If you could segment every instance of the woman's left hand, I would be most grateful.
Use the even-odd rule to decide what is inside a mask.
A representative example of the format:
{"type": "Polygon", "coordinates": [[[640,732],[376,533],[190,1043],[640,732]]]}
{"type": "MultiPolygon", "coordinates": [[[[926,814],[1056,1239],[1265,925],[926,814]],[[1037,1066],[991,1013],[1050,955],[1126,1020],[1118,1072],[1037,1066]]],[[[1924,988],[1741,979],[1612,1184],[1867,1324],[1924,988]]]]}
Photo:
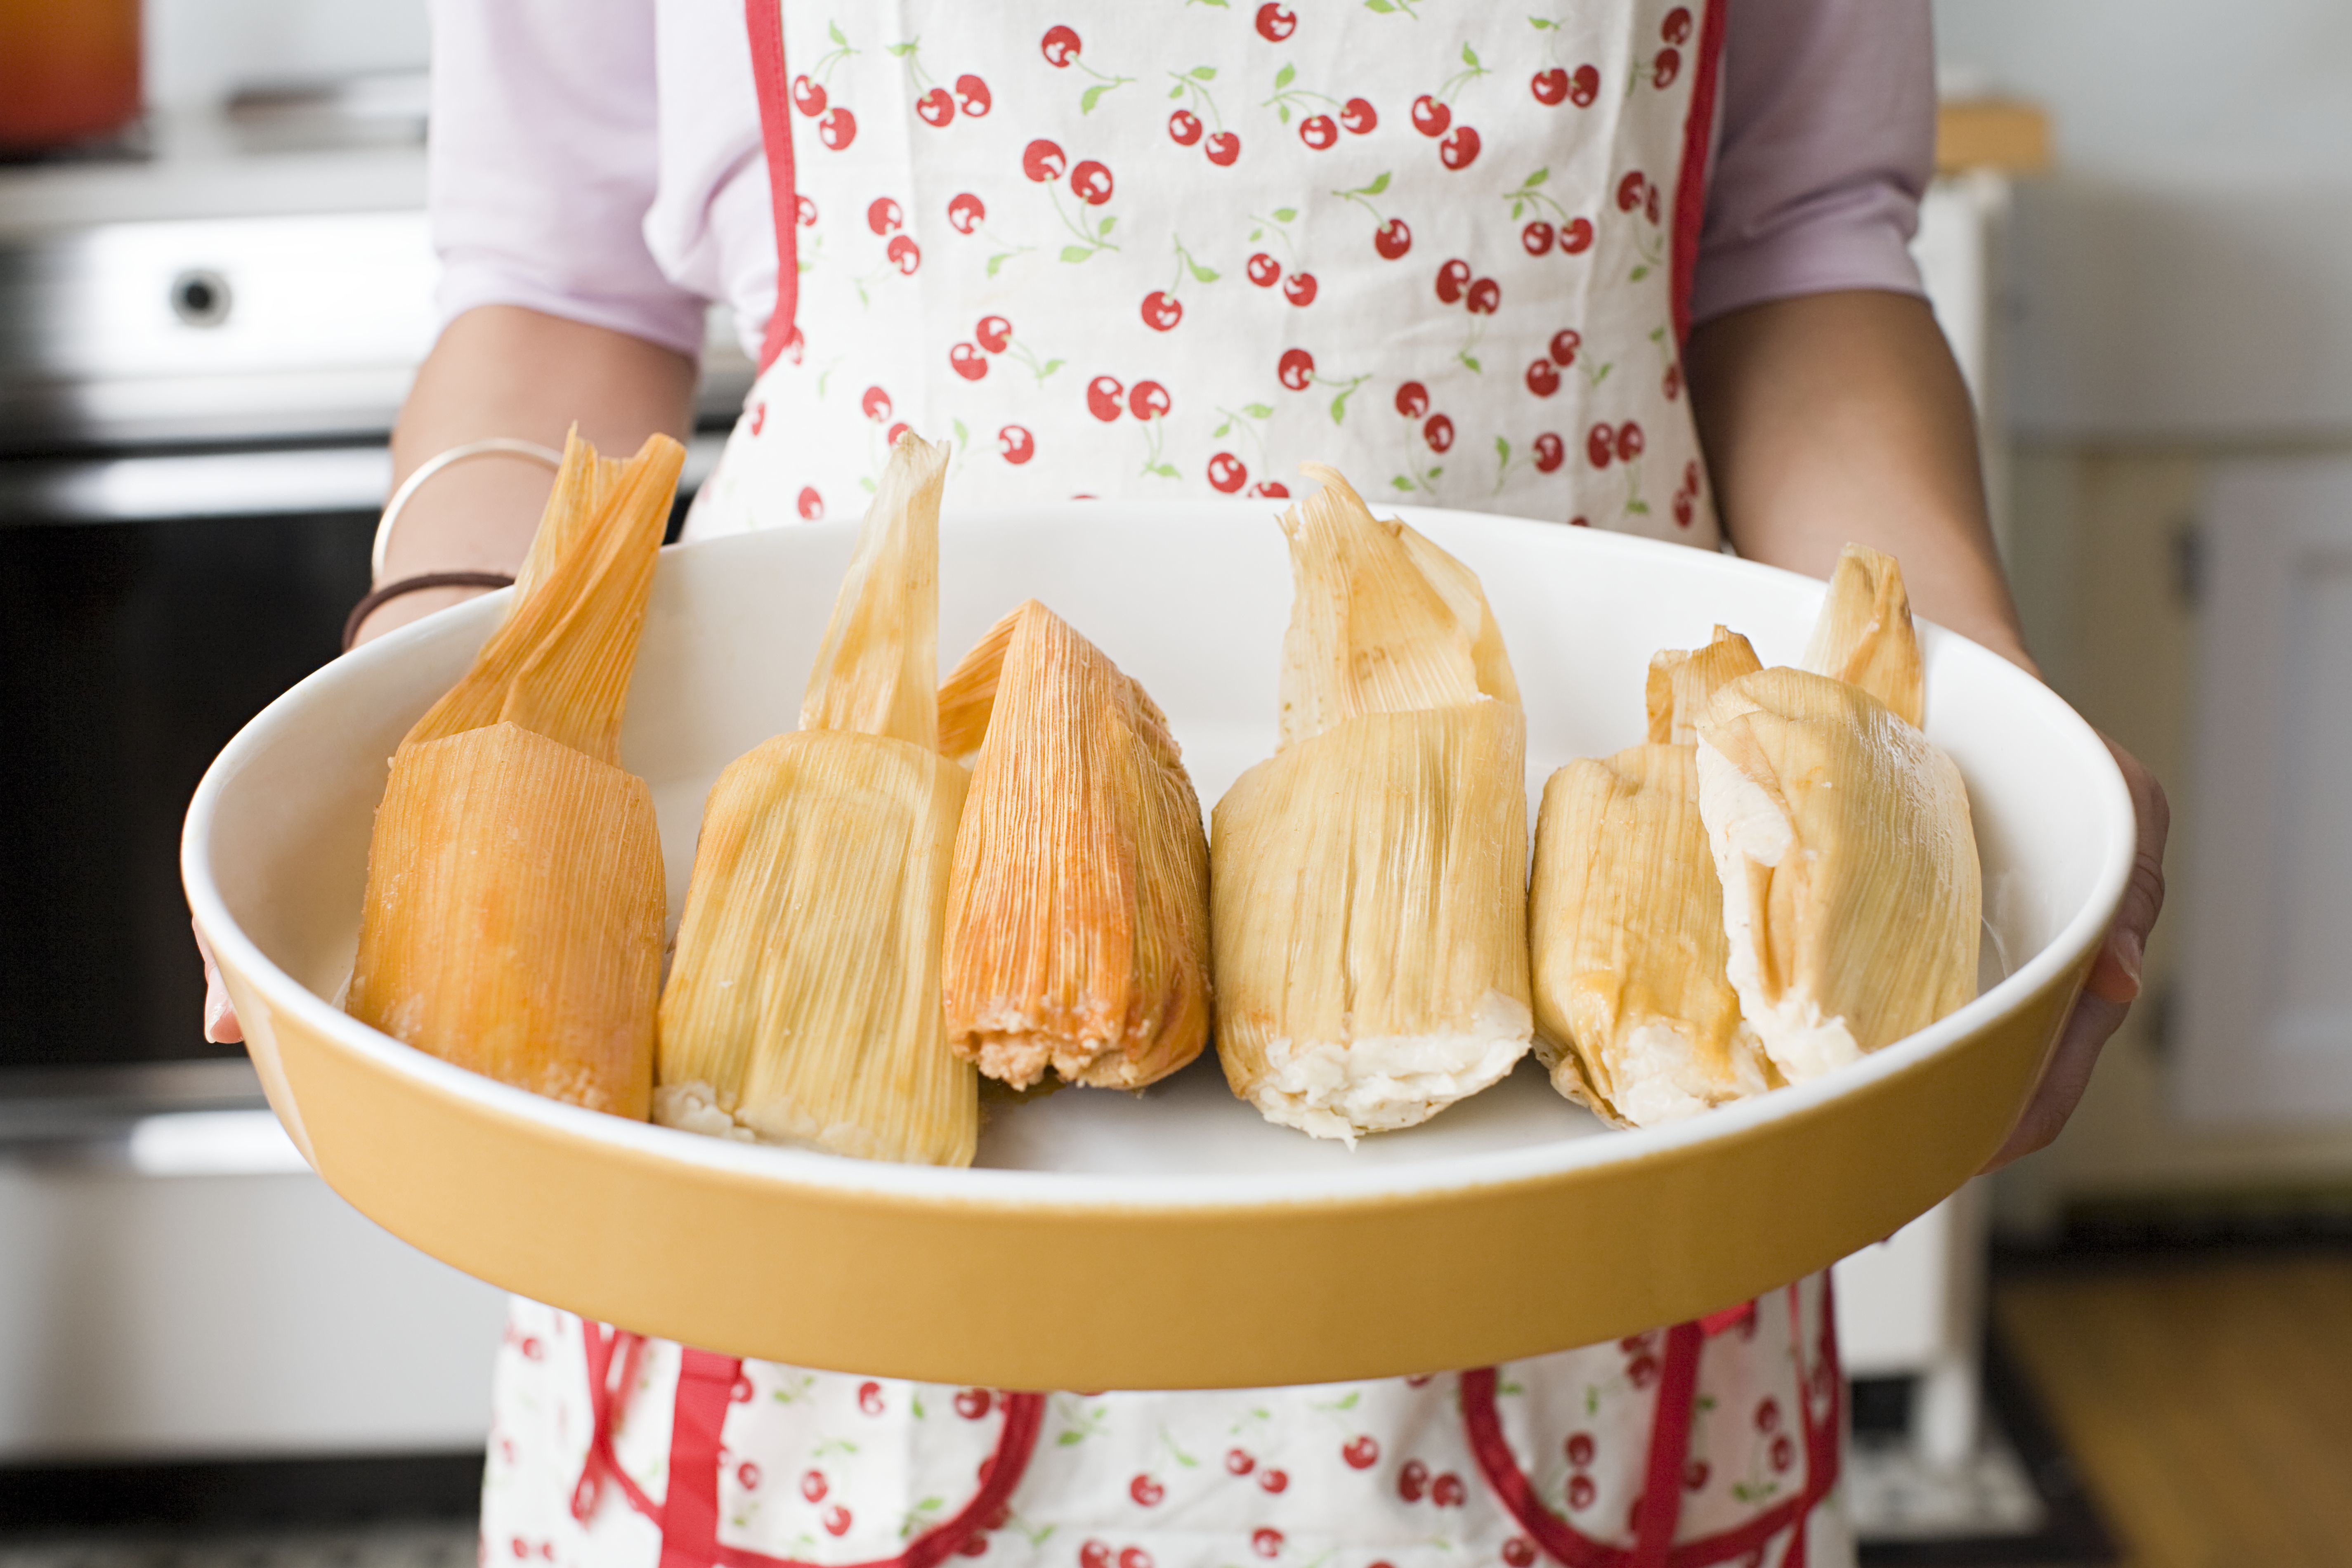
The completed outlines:
{"type": "Polygon", "coordinates": [[[2103,1046],[2120,1026],[2140,991],[2144,946],[2165,901],[2163,858],[2168,830],[2169,808],[2160,784],[2137,759],[2108,739],[2105,742],[2125,776],[2137,817],[2138,844],[2135,866],[2116,916],[2034,1093],[2016,1127],[1985,1169],[1990,1172],[2047,1145],[2057,1136],[2081,1100],[2103,1046]]]}

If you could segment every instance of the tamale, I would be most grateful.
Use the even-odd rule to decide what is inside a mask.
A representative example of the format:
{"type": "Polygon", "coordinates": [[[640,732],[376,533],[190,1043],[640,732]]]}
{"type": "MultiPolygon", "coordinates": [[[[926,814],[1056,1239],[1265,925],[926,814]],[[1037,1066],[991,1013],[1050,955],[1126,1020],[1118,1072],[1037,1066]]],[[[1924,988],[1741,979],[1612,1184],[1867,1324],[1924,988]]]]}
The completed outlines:
{"type": "Polygon", "coordinates": [[[371,842],[367,896],[347,1011],[375,1027],[461,1067],[561,1100],[641,1120],[647,1114],[665,910],[664,872],[649,788],[617,766],[618,734],[652,578],[683,453],[676,442],[656,435],[627,463],[601,458],[573,433],[506,622],[488,638],[467,675],[415,724],[396,752],[371,842]]]}
{"type": "Polygon", "coordinates": [[[1654,1125],[1769,1088],[1775,1079],[1728,984],[1721,889],[1699,814],[1696,744],[1685,740],[1715,688],[1760,667],[1747,639],[1718,626],[1709,647],[1695,652],[1663,650],[1652,661],[1647,691],[1651,741],[1604,760],[1580,759],[1556,772],[1547,783],[1538,820],[1528,916],[1538,1053],[1559,1091],[1620,1125],[1654,1125]]]}
{"type": "Polygon", "coordinates": [[[670,977],[661,1000],[655,1120],[688,1130],[878,1159],[961,1166],[972,1161],[979,1126],[976,1073],[947,1047],[940,966],[956,829],[968,783],[964,769],[940,752],[936,676],[938,517],[949,450],[908,433],[893,450],[826,628],[796,731],[777,735],[728,766],[709,797],[670,977]]]}
{"type": "Polygon", "coordinates": [[[1231,1087],[1270,1120],[1331,1139],[1412,1125],[1502,1078],[1527,1050],[1531,1032],[1526,938],[1525,721],[1500,637],[1474,574],[1401,521],[1379,522],[1337,471],[1308,464],[1322,489],[1283,515],[1297,590],[1283,663],[1281,743],[1275,756],[1245,772],[1214,808],[1212,844],[1212,928],[1218,1050],[1231,1087]]]}
{"type": "Polygon", "coordinates": [[[1042,604],[1031,599],[1000,620],[941,688],[943,746],[955,755],[979,729],[971,781],[956,838],[944,956],[944,998],[950,1047],[986,1075],[1019,1089],[1037,1083],[1050,1068],[1067,1082],[1139,1089],[1196,1058],[1208,1036],[1208,854],[1199,805],[1163,715],[1134,680],[1042,604]]]}
{"type": "Polygon", "coordinates": [[[1924,666],[1899,566],[1894,557],[1854,542],[1843,546],[1801,668],[1861,688],[1914,727],[1924,724],[1924,666]]]}

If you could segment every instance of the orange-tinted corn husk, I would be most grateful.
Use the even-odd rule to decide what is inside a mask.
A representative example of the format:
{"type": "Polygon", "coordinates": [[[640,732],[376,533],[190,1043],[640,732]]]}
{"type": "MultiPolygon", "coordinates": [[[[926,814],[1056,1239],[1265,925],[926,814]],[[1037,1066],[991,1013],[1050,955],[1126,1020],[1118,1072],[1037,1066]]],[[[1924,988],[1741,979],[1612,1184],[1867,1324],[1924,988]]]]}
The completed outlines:
{"type": "Polygon", "coordinates": [[[1857,543],[1847,543],[1842,552],[1801,668],[1860,688],[1914,727],[1924,725],[1924,664],[1899,564],[1895,557],[1857,543]]]}
{"type": "Polygon", "coordinates": [[[964,734],[978,713],[985,725],[957,839],[945,957],[945,1002],[950,1047],[990,1077],[1026,1089],[1053,1068],[1066,1081],[1137,1089],[1191,1062],[1205,1045],[1208,1030],[1208,854],[1198,802],[1163,716],[1139,686],[1088,641],[1034,599],[1005,616],[944,683],[940,712],[964,734]]]}
{"type": "Polygon", "coordinates": [[[418,721],[398,749],[373,830],[360,945],[347,1006],[352,1016],[449,1062],[554,1098],[638,1119],[647,1114],[666,898],[659,840],[648,787],[616,766],[617,738],[654,569],[683,451],[657,435],[629,462],[602,459],[574,434],[507,620],[488,639],[467,675],[418,721]]]}

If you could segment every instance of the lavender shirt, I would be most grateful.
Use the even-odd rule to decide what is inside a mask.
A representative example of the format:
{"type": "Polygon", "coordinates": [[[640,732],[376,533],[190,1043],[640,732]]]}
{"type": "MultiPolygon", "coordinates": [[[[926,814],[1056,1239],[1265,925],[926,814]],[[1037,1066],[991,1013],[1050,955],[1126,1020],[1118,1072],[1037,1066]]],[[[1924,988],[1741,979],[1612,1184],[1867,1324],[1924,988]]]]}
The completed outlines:
{"type": "MultiPolygon", "coordinates": [[[[709,300],[730,304],[751,353],[775,300],[775,247],[742,10],[713,0],[434,0],[430,202],[434,236],[445,267],[437,301],[443,321],[478,305],[513,304],[633,334],[696,356],[709,300]]],[[[1922,292],[1908,245],[1934,156],[1935,105],[1929,0],[1727,0],[1723,89],[1692,311],[1695,322],[1772,299],[1849,288],[1922,292]]]]}

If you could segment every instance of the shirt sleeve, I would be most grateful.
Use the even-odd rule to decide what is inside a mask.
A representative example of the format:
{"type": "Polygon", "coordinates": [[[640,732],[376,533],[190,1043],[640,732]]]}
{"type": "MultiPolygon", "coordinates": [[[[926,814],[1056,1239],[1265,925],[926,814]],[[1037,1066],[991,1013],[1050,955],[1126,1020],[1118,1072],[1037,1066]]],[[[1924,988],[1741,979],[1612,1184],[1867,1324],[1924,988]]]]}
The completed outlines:
{"type": "Polygon", "coordinates": [[[1693,283],[1692,320],[1696,322],[1770,300],[1845,289],[1924,292],[1908,247],[1934,163],[1936,103],[1930,0],[1718,0],[1727,4],[1717,147],[1693,283]]]}
{"type": "Polygon", "coordinates": [[[428,206],[434,242],[444,266],[436,302],[442,323],[478,305],[511,304],[631,334],[698,357],[704,335],[705,300],[667,279],[647,247],[643,223],[656,194],[658,154],[654,0],[431,0],[432,75],[428,153],[428,206]]]}

